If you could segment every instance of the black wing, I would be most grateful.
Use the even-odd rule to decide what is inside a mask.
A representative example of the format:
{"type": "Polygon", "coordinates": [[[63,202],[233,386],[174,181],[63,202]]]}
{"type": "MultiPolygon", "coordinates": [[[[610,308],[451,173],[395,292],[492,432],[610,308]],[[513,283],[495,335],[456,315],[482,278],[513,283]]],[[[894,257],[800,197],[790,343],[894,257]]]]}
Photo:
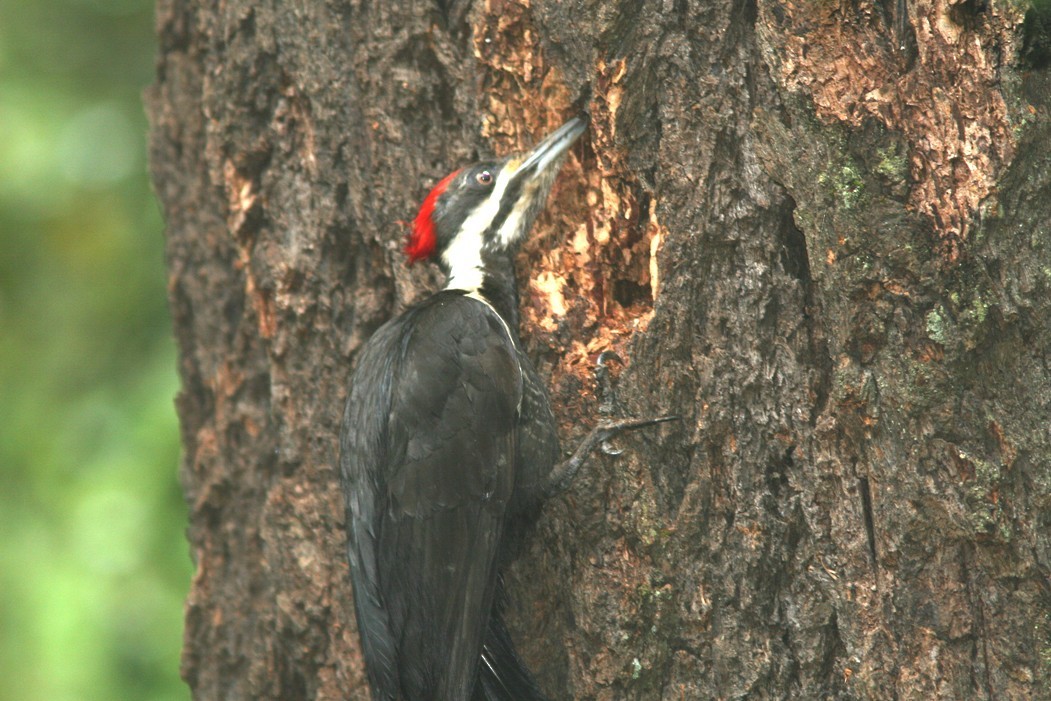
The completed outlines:
{"type": "Polygon", "coordinates": [[[386,425],[389,412],[392,369],[396,364],[403,326],[396,319],[380,328],[362,350],[345,409],[341,431],[340,452],[341,475],[345,500],[348,553],[358,628],[363,654],[375,701],[395,701],[399,696],[397,649],[384,604],[379,580],[376,555],[378,515],[383,506],[378,503],[383,469],[386,462],[386,425]]]}
{"type": "Polygon", "coordinates": [[[382,698],[468,699],[476,682],[483,637],[492,609],[496,577],[495,558],[514,481],[515,427],[522,382],[514,347],[502,320],[485,304],[457,293],[442,293],[395,322],[396,331],[377,333],[378,352],[366,351],[355,377],[382,378],[361,384],[378,389],[379,398],[352,391],[344,428],[343,471],[348,490],[348,527],[359,624],[371,680],[382,698]],[[366,437],[382,435],[373,446],[366,437]],[[389,396],[387,411],[381,411],[384,397],[389,396]]]}

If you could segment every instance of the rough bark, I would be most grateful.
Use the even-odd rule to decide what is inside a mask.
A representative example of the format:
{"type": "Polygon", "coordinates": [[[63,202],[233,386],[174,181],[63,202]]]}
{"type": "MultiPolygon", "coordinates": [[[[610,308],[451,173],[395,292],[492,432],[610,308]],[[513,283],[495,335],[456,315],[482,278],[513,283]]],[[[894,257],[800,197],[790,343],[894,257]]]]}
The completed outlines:
{"type": "Polygon", "coordinates": [[[159,0],[159,78],[148,94],[154,179],[167,219],[169,286],[184,387],[178,398],[195,575],[187,607],[183,673],[198,699],[367,699],[346,574],[341,498],[335,470],[338,425],[355,352],[384,319],[438,285],[435,269],[402,264],[402,225],[435,179],[478,154],[525,146],[580,108],[593,120],[521,260],[524,336],[552,391],[567,446],[599,417],[590,366],[599,351],[615,348],[625,360],[616,414],[681,414],[683,422],[618,440],[625,455],[591,460],[567,495],[549,504],[527,550],[509,574],[514,632],[546,689],[557,699],[849,698],[866,699],[1051,698],[1051,680],[1051,153],[1049,11],[1008,0],[722,0],[663,2],[387,2],[159,0]]]}

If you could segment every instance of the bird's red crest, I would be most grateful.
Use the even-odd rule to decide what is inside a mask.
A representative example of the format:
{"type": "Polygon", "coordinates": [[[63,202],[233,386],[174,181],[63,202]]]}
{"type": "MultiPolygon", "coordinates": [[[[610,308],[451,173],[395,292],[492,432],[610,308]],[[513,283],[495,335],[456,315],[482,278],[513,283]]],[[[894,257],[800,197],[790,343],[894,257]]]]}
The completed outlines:
{"type": "Polygon", "coordinates": [[[409,258],[409,263],[428,258],[433,254],[437,246],[437,238],[433,217],[433,213],[437,200],[460,170],[457,170],[447,176],[436,185],[425,198],[413,223],[412,230],[406,242],[405,251],[409,258]]]}

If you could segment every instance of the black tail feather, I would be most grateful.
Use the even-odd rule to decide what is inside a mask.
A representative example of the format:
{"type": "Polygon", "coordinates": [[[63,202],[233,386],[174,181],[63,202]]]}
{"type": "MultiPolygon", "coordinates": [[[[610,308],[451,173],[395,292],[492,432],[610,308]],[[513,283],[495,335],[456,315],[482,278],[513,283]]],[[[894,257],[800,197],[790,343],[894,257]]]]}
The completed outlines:
{"type": "Polygon", "coordinates": [[[479,678],[472,701],[548,701],[524,663],[518,655],[498,612],[494,612],[490,620],[481,656],[479,678]]]}

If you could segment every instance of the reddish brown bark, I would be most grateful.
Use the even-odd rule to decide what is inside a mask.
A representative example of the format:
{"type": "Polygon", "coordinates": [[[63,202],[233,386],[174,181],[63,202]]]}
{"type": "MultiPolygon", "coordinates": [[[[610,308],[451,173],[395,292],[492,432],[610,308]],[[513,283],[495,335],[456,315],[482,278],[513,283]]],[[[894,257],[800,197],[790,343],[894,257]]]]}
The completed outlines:
{"type": "Polygon", "coordinates": [[[344,557],[342,502],[335,471],[338,424],[356,350],[385,319],[439,284],[433,268],[402,265],[400,225],[437,178],[480,153],[523,147],[579,108],[593,118],[521,260],[524,336],[553,393],[567,446],[598,418],[590,367],[596,353],[615,348],[627,362],[618,382],[619,414],[681,414],[683,423],[622,439],[623,457],[593,459],[567,494],[548,505],[527,550],[509,574],[512,628],[553,699],[856,698],[1042,698],[1051,686],[1051,365],[1051,184],[1048,11],[1003,0],[606,2],[327,2],[198,4],[160,0],[158,80],[149,93],[154,181],[167,217],[170,293],[182,373],[183,482],[191,509],[190,540],[197,568],[188,604],[184,674],[199,699],[366,699],[344,557]]]}

